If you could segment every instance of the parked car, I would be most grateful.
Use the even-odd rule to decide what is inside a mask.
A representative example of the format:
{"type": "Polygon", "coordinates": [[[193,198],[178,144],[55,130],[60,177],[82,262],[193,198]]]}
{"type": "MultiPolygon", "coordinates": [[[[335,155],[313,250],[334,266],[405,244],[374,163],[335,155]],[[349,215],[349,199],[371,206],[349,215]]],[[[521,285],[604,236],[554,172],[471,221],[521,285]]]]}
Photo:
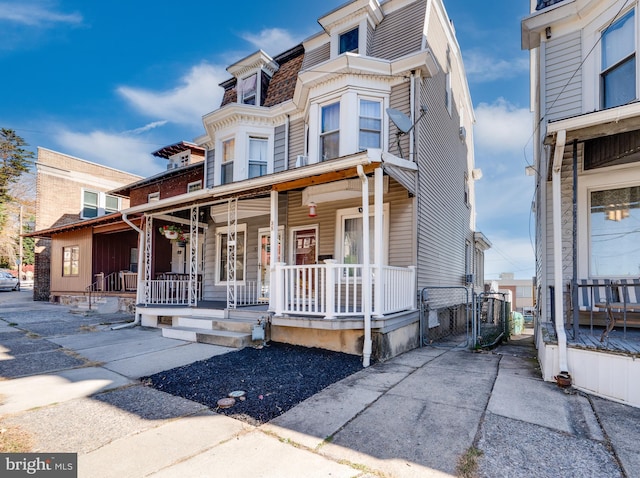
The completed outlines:
{"type": "Polygon", "coordinates": [[[20,283],[19,279],[15,277],[11,274],[7,272],[0,272],[0,289],[10,289],[16,291],[20,290],[20,283]]]}

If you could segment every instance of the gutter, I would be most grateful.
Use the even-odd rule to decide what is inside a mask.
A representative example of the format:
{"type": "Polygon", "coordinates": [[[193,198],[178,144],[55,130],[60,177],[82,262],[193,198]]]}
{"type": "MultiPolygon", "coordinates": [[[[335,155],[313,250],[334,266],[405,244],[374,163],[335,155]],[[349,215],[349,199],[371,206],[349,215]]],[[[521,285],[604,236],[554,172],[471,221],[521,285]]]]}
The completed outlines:
{"type": "Polygon", "coordinates": [[[566,333],[564,328],[563,301],[562,247],[562,216],[561,193],[561,170],[566,140],[566,130],[560,130],[557,134],[553,161],[552,174],[553,224],[553,255],[554,273],[555,327],[559,350],[559,366],[560,372],[568,374],[567,354],[566,333]]]}
{"type": "MultiPolygon", "coordinates": [[[[136,304],[141,303],[141,299],[142,289],[141,285],[143,281],[141,278],[140,267],[143,263],[144,257],[144,235],[143,231],[130,221],[126,213],[122,213],[122,220],[138,233],[138,282],[136,290],[136,304]]],[[[111,330],[117,330],[125,328],[134,327],[140,324],[141,320],[141,316],[137,312],[133,322],[111,327],[111,330]]],[[[144,221],[144,216],[141,220],[144,221]]]]}
{"type": "MultiPolygon", "coordinates": [[[[371,327],[371,292],[370,259],[369,240],[365,239],[363,242],[363,264],[362,281],[363,295],[364,327],[363,362],[363,367],[369,367],[370,361],[372,350],[371,327]]],[[[362,183],[362,208],[363,230],[363,237],[368,239],[369,233],[369,204],[368,179],[361,164],[357,165],[357,171],[362,183]]]]}

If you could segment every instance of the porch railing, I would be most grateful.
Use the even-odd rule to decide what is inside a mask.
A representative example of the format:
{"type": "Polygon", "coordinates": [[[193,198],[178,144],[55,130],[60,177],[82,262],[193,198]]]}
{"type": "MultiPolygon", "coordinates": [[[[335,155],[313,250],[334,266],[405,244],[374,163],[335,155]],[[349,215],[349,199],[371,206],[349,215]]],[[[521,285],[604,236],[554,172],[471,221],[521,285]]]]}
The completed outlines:
{"type": "MultiPolygon", "coordinates": [[[[148,280],[143,282],[144,287],[148,290],[148,299],[145,300],[145,304],[150,305],[164,304],[165,305],[189,305],[189,290],[190,280],[148,280]]],[[[201,283],[197,281],[197,298],[201,299],[201,283]]]]}
{"type": "MultiPolygon", "coordinates": [[[[357,316],[364,315],[363,303],[362,276],[364,268],[362,264],[341,264],[330,262],[325,264],[305,265],[288,265],[281,263],[276,265],[276,285],[272,290],[276,294],[275,303],[276,314],[309,315],[319,315],[327,318],[357,316]]],[[[371,314],[378,316],[416,308],[416,276],[414,267],[405,268],[389,266],[382,266],[379,274],[376,267],[371,266],[372,287],[371,298],[371,314]],[[379,300],[375,301],[375,292],[379,288],[381,292],[379,300]],[[376,281],[382,282],[376,288],[376,281]]]]}
{"type": "Polygon", "coordinates": [[[266,292],[258,281],[246,281],[242,284],[236,284],[236,305],[240,305],[242,306],[263,304],[270,302],[266,292]]]}

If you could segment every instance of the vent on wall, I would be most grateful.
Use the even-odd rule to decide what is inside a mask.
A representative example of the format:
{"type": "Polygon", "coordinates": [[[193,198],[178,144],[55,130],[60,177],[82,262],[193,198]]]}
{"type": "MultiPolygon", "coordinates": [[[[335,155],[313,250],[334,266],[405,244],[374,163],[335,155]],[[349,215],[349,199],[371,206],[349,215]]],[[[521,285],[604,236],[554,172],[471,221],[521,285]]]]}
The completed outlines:
{"type": "Polygon", "coordinates": [[[296,167],[300,167],[305,166],[308,164],[308,156],[304,155],[298,155],[296,161],[296,167]]]}

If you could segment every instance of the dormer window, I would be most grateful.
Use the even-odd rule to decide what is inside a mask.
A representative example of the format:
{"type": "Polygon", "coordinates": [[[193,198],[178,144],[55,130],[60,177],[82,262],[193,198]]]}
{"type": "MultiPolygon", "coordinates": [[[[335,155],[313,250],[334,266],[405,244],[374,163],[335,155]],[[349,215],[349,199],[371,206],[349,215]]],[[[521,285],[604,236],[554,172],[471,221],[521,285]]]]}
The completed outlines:
{"type": "Polygon", "coordinates": [[[256,105],[257,93],[257,74],[254,74],[241,80],[240,79],[238,90],[238,98],[240,103],[251,105],[256,105]]]}
{"type": "Polygon", "coordinates": [[[169,157],[169,163],[167,169],[173,169],[189,165],[190,163],[190,151],[187,150],[183,152],[175,154],[169,157]]]}
{"type": "Polygon", "coordinates": [[[342,54],[348,52],[358,53],[359,49],[359,27],[357,27],[344,33],[339,36],[339,49],[338,54],[342,54]]]}

